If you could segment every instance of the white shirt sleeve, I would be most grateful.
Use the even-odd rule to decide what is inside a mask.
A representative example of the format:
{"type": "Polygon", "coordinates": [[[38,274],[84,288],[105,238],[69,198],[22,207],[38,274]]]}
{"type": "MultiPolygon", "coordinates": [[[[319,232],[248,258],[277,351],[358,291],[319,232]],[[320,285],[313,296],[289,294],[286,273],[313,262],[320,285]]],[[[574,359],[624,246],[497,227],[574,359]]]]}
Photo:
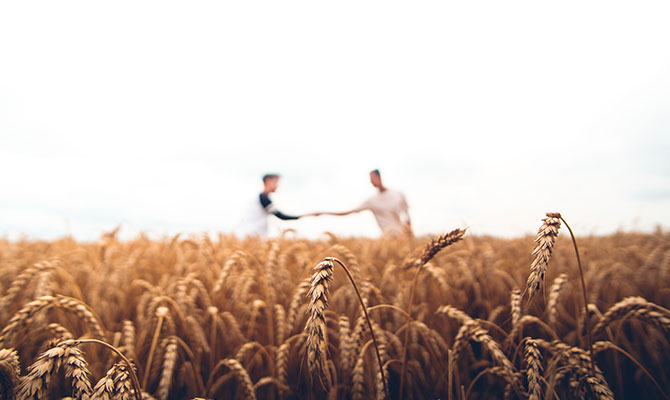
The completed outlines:
{"type": "Polygon", "coordinates": [[[357,211],[364,210],[368,210],[372,208],[372,198],[368,198],[359,205],[356,209],[357,211]]]}

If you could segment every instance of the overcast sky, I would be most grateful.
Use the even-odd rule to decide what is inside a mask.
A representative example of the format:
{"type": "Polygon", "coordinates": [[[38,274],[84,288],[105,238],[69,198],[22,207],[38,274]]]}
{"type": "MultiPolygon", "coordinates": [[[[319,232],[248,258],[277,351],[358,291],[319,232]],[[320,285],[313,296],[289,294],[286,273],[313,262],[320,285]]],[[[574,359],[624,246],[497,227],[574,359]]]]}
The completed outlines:
{"type": "MultiPolygon", "coordinates": [[[[121,224],[122,236],[231,231],[261,188],[260,176],[269,170],[283,175],[273,201],[286,213],[347,210],[374,193],[367,172],[379,167],[386,185],[406,192],[416,233],[440,233],[466,225],[472,233],[512,236],[535,232],[545,211],[560,211],[578,234],[605,234],[621,229],[650,231],[658,224],[670,228],[670,6],[668,2],[501,2],[293,1],[189,2],[135,1],[21,1],[0,3],[0,237],[54,238],[69,234],[80,240],[95,240],[103,232],[121,224]]],[[[311,238],[327,230],[338,234],[376,236],[379,232],[371,213],[343,217],[320,217],[273,224],[273,229],[292,228],[311,238]]]]}

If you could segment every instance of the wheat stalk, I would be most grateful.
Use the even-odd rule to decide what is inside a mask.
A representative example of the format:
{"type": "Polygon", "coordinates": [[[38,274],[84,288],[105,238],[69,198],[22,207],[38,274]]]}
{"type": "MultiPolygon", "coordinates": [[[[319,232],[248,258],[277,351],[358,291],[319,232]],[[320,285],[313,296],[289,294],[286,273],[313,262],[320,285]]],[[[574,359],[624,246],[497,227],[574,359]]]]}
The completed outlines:
{"type": "Polygon", "coordinates": [[[551,326],[556,326],[558,313],[558,300],[561,293],[562,289],[567,281],[567,274],[562,273],[555,279],[550,289],[549,294],[547,305],[547,309],[548,321],[551,326]]]}
{"type": "MultiPolygon", "coordinates": [[[[325,259],[325,261],[329,261],[337,263],[345,272],[351,283],[357,296],[362,309],[363,314],[367,323],[374,348],[381,373],[383,374],[383,364],[380,352],[380,346],[378,345],[372,323],[367,311],[367,305],[362,296],[350,271],[339,259],[330,257],[325,259]]],[[[386,384],[386,380],[382,375],[382,380],[384,387],[384,392],[388,397],[388,389],[386,384]]],[[[372,288],[371,284],[369,287],[372,288]]]]}
{"type": "Polygon", "coordinates": [[[157,394],[160,399],[167,400],[173,377],[174,371],[175,370],[178,357],[178,351],[177,340],[172,336],[168,341],[165,352],[157,394]]]}
{"type": "Polygon", "coordinates": [[[528,382],[528,386],[529,400],[542,400],[542,389],[540,383],[542,377],[541,373],[542,369],[541,360],[541,355],[536,341],[532,339],[528,338],[525,343],[525,347],[524,358],[526,363],[527,369],[526,373],[528,382]]]}
{"type": "Polygon", "coordinates": [[[223,362],[233,372],[241,386],[244,400],[254,400],[256,399],[254,386],[246,370],[237,360],[233,359],[224,359],[223,362]]]}
{"type": "Polygon", "coordinates": [[[25,288],[34,276],[52,268],[51,264],[47,262],[35,264],[25,269],[13,280],[2,299],[0,299],[0,311],[4,317],[7,308],[16,298],[22,289],[25,288]]]}
{"type": "Polygon", "coordinates": [[[557,381],[568,372],[576,373],[579,379],[570,383],[574,387],[578,387],[578,382],[584,378],[590,378],[589,386],[597,398],[610,400],[614,398],[611,390],[600,369],[595,364],[591,374],[592,359],[589,353],[577,347],[570,346],[557,340],[550,342],[540,339],[535,339],[538,345],[552,352],[559,361],[563,361],[567,368],[561,372],[557,372],[554,377],[557,381]]]}
{"type": "Polygon", "coordinates": [[[527,280],[526,288],[529,294],[529,301],[539,292],[543,284],[548,265],[558,233],[561,223],[561,218],[559,213],[547,213],[547,215],[538,231],[538,235],[535,241],[537,244],[532,253],[534,257],[530,267],[531,272],[527,280]]]}
{"type": "Polygon", "coordinates": [[[47,388],[52,377],[57,373],[61,366],[65,366],[66,376],[72,378],[73,397],[78,398],[88,398],[92,391],[91,385],[88,376],[90,374],[87,368],[87,363],[77,346],[79,342],[69,340],[57,344],[40,355],[35,363],[29,367],[27,375],[21,379],[19,387],[19,398],[33,398],[34,395],[41,399],[47,395],[47,388]]]}
{"type": "Polygon", "coordinates": [[[231,337],[238,341],[245,341],[246,339],[235,316],[229,311],[224,311],[221,316],[225,323],[226,331],[231,337]]]}
{"type": "Polygon", "coordinates": [[[51,296],[45,296],[32,301],[24,305],[7,323],[0,333],[0,347],[11,342],[16,332],[30,324],[34,315],[43,310],[53,307],[56,303],[56,298],[51,296]]]}
{"type": "MultiPolygon", "coordinates": [[[[446,247],[461,240],[467,231],[460,229],[455,229],[448,233],[434,238],[425,248],[423,252],[414,265],[417,269],[412,284],[407,312],[407,324],[411,320],[412,308],[414,301],[415,292],[418,278],[423,266],[435,256],[440,251],[446,247]]],[[[406,367],[409,333],[408,329],[405,334],[403,355],[401,365],[399,395],[400,399],[402,400],[404,389],[404,383],[406,367]]]]}
{"type": "Polygon", "coordinates": [[[454,307],[449,305],[438,308],[435,314],[441,314],[449,316],[462,322],[463,324],[459,330],[454,342],[452,350],[452,362],[456,362],[461,352],[470,339],[480,343],[489,350],[493,359],[504,368],[509,383],[516,385],[516,375],[514,367],[500,347],[491,337],[486,330],[482,328],[478,321],[473,319],[454,307]]]}
{"type": "Polygon", "coordinates": [[[93,389],[92,398],[100,400],[112,400],[116,397],[115,394],[115,386],[114,377],[117,375],[116,364],[110,369],[109,369],[105,376],[100,379],[96,384],[93,389]]]}
{"type": "Polygon", "coordinates": [[[288,330],[287,331],[286,314],[284,307],[280,304],[274,304],[274,321],[277,327],[276,332],[276,343],[282,343],[286,337],[288,330]]]}
{"type": "Polygon", "coordinates": [[[0,348],[7,342],[11,342],[16,334],[21,330],[32,323],[37,313],[45,311],[57,306],[69,310],[75,314],[86,323],[96,337],[100,338],[104,338],[104,330],[100,321],[86,305],[79,300],[60,295],[54,296],[43,296],[24,305],[10,320],[0,333],[0,348]]]}
{"type": "Polygon", "coordinates": [[[104,340],[105,336],[104,330],[100,318],[95,315],[88,305],[77,299],[60,295],[56,295],[57,300],[60,307],[71,310],[75,314],[82,320],[91,331],[96,338],[104,340]]]}
{"type": "Polygon", "coordinates": [[[288,378],[289,360],[290,352],[293,342],[297,342],[298,347],[302,346],[302,342],[307,339],[305,333],[299,333],[286,339],[278,348],[276,356],[276,375],[278,380],[281,384],[281,387],[288,386],[288,378]]]}
{"type": "Polygon", "coordinates": [[[284,393],[288,391],[289,390],[288,386],[284,385],[279,381],[273,377],[269,376],[267,376],[258,380],[254,385],[254,389],[256,392],[259,388],[270,385],[275,385],[280,392],[280,393],[284,393]]]}
{"type": "Polygon", "coordinates": [[[622,320],[628,317],[633,317],[656,326],[664,332],[666,336],[670,336],[670,311],[664,308],[649,302],[641,297],[629,297],[620,301],[611,307],[602,317],[595,327],[593,334],[597,336],[602,333],[604,329],[612,323],[616,321],[622,320]]]}
{"type": "Polygon", "coordinates": [[[136,333],[135,327],[132,321],[128,320],[123,320],[122,337],[122,347],[128,354],[133,356],[135,355],[136,333]]]}
{"type": "Polygon", "coordinates": [[[521,320],[521,292],[518,288],[511,291],[510,299],[510,303],[512,318],[512,324],[513,328],[517,328],[520,318],[521,320]]]}
{"type": "Polygon", "coordinates": [[[19,382],[20,372],[20,365],[17,351],[13,349],[6,349],[0,349],[0,398],[11,400],[15,400],[15,394],[16,388],[19,382]]]}
{"type": "Polygon", "coordinates": [[[314,378],[320,381],[326,389],[329,379],[326,368],[327,336],[324,312],[328,305],[328,288],[333,278],[333,262],[330,260],[324,260],[314,268],[315,271],[311,280],[311,286],[307,294],[310,299],[307,311],[308,315],[308,320],[305,327],[305,331],[308,335],[307,342],[307,347],[308,367],[314,378]]]}
{"type": "Polygon", "coordinates": [[[527,281],[527,289],[529,292],[529,302],[533,297],[543,284],[547,268],[552,252],[555,241],[562,221],[570,233],[577,260],[581,282],[585,316],[586,326],[586,333],[588,348],[591,355],[591,362],[590,367],[592,375],[594,372],[594,365],[592,349],[592,343],[589,314],[588,309],[588,299],[582,266],[577,244],[576,239],[572,230],[560,213],[547,213],[538,232],[538,236],[536,240],[537,246],[533,251],[534,259],[530,266],[531,272],[527,281]]]}
{"type": "Polygon", "coordinates": [[[365,356],[369,347],[372,343],[372,341],[368,341],[362,348],[356,359],[352,373],[352,398],[355,400],[360,400],[365,398],[365,389],[364,385],[365,379],[365,369],[364,371],[365,356]]]}
{"type": "Polygon", "coordinates": [[[52,335],[56,338],[62,340],[73,339],[73,336],[71,332],[67,329],[61,325],[57,323],[50,323],[47,327],[47,328],[52,335]]]}
{"type": "Polygon", "coordinates": [[[149,352],[148,358],[142,383],[142,387],[146,387],[148,382],[150,372],[154,354],[159,338],[163,322],[166,318],[169,312],[169,308],[165,306],[161,306],[156,309],[156,313],[157,321],[156,327],[151,344],[149,352]]]}
{"type": "MultiPolygon", "coordinates": [[[[114,385],[114,391],[115,395],[118,400],[131,400],[131,394],[135,393],[132,382],[133,382],[132,376],[136,373],[134,371],[130,372],[126,364],[124,363],[116,363],[115,366],[116,372],[113,377],[114,385]]],[[[137,380],[136,376],[134,379],[137,380]]]]}
{"type": "Polygon", "coordinates": [[[414,263],[408,265],[406,268],[417,267],[421,267],[431,260],[432,258],[444,248],[461,240],[466,232],[466,229],[455,229],[448,233],[433,238],[430,243],[426,245],[420,256],[416,259],[414,263]]]}
{"type": "Polygon", "coordinates": [[[311,279],[307,278],[299,283],[299,284],[295,290],[290,303],[289,308],[286,324],[290,333],[291,329],[292,330],[295,324],[297,315],[301,305],[304,301],[305,294],[310,290],[311,284],[311,279]]]}
{"type": "Polygon", "coordinates": [[[339,340],[340,362],[344,376],[349,376],[351,369],[355,350],[352,338],[349,319],[345,316],[340,316],[338,320],[339,332],[339,340]]]}
{"type": "MultiPolygon", "coordinates": [[[[403,354],[407,352],[402,395],[406,398],[545,398],[611,398],[609,389],[597,367],[591,373],[588,351],[601,352],[599,360],[608,363],[607,375],[617,398],[633,392],[640,396],[666,398],[662,372],[670,333],[670,311],[666,310],[667,286],[668,233],[622,234],[582,238],[589,251],[590,313],[561,314],[580,304],[579,289],[565,284],[567,269],[575,266],[575,259],[562,259],[558,277],[547,285],[547,309],[527,313],[513,288],[528,277],[516,261],[523,259],[524,239],[513,240],[476,236],[443,257],[436,256],[412,272],[402,267],[420,264],[423,246],[410,254],[407,241],[396,239],[377,240],[338,238],[337,244],[293,238],[276,238],[277,245],[256,239],[242,241],[221,234],[216,241],[195,239],[187,243],[142,238],[125,242],[107,240],[102,258],[99,245],[75,242],[71,238],[49,242],[11,241],[0,239],[0,299],[7,299],[0,325],[3,345],[15,347],[26,371],[48,349],[63,340],[83,336],[105,337],[127,357],[138,357],[142,373],[150,363],[147,388],[157,399],[166,395],[158,392],[170,339],[176,340],[179,350],[166,397],[175,398],[244,396],[233,370],[217,361],[237,356],[250,378],[257,397],[290,398],[351,398],[354,369],[362,349],[366,354],[356,370],[356,397],[398,397],[403,354]],[[310,282],[299,286],[304,270],[332,251],[342,255],[351,269],[360,293],[333,281],[328,289],[328,307],[323,310],[327,349],[324,365],[330,389],[323,390],[308,371],[305,324],[310,282]],[[490,337],[515,368],[512,379],[505,362],[498,359],[480,330],[490,337]],[[383,367],[374,364],[368,327],[377,339],[383,367]],[[587,349],[586,333],[607,337],[623,347],[599,341],[587,349]],[[230,263],[219,289],[214,292],[224,264],[237,254],[240,262],[230,263]],[[534,377],[530,356],[539,366],[539,395],[534,377]],[[541,339],[559,339],[570,344],[545,346],[541,339]],[[154,336],[160,310],[166,311],[158,336],[154,336]],[[40,262],[40,270],[34,262],[61,256],[62,264],[40,262]],[[419,269],[414,297],[411,301],[412,277],[419,269]],[[541,347],[538,356],[531,353],[530,339],[541,347]],[[455,320],[449,322],[432,313],[437,309],[455,320]],[[597,312],[595,305],[612,307],[604,315],[597,312]],[[648,298],[620,302],[625,296],[642,296],[648,298]],[[73,293],[78,303],[56,295],[73,293]],[[267,281],[268,266],[273,268],[272,282],[267,281]],[[358,301],[375,320],[368,320],[358,301]],[[585,326],[587,314],[594,329],[585,326]]],[[[77,341],[97,381],[90,397],[117,399],[152,398],[133,382],[129,366],[111,354],[82,347],[88,341],[77,341]]],[[[47,385],[45,398],[72,396],[71,382],[62,363],[47,385]]],[[[2,372],[10,368],[0,362],[0,398],[17,398],[18,386],[9,394],[2,372]]],[[[562,218],[561,229],[570,230],[562,218]]]]}

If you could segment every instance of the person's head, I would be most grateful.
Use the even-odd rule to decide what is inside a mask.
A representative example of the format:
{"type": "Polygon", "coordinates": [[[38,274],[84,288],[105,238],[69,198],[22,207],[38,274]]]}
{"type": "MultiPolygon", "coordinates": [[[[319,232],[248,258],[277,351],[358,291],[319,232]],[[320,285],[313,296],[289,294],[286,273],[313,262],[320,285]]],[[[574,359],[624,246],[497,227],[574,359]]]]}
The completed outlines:
{"type": "Polygon", "coordinates": [[[277,188],[279,178],[279,174],[266,174],[263,176],[264,190],[265,192],[269,193],[274,192],[277,188]]]}
{"type": "Polygon", "coordinates": [[[370,181],[373,186],[379,189],[383,187],[380,173],[378,169],[374,169],[376,170],[371,171],[369,175],[370,175],[370,181]]]}

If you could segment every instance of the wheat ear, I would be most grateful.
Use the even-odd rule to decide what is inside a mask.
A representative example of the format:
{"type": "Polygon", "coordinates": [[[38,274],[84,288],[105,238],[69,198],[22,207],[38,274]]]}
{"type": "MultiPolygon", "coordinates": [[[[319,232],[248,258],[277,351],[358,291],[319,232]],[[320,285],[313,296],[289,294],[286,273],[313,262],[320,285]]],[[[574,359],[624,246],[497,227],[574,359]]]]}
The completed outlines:
{"type": "Polygon", "coordinates": [[[529,400],[542,400],[542,389],[540,383],[542,377],[541,373],[542,369],[541,360],[541,355],[536,341],[531,338],[526,339],[524,357],[527,368],[526,372],[528,383],[529,400]]]}
{"type": "Polygon", "coordinates": [[[124,363],[115,363],[116,369],[116,373],[114,376],[114,390],[118,400],[130,400],[131,396],[131,393],[133,393],[132,382],[133,382],[132,377],[135,373],[134,371],[130,372],[128,366],[124,363]]]}
{"type": "Polygon", "coordinates": [[[157,318],[157,323],[150,348],[148,358],[142,383],[142,387],[146,387],[148,383],[154,352],[156,348],[160,334],[163,322],[169,312],[169,308],[165,306],[162,306],[157,308],[155,313],[157,318]]]}
{"type": "Polygon", "coordinates": [[[121,343],[122,341],[122,349],[130,356],[135,356],[136,332],[135,327],[132,321],[128,320],[124,320],[123,323],[121,343]]]}
{"type": "Polygon", "coordinates": [[[107,372],[105,377],[101,378],[95,386],[93,394],[90,398],[97,400],[130,400],[130,396],[132,387],[127,369],[125,363],[121,362],[113,365],[107,372]]]}
{"type": "Polygon", "coordinates": [[[247,371],[237,360],[233,359],[224,359],[223,363],[230,368],[230,369],[234,374],[241,385],[243,393],[243,398],[246,400],[254,400],[256,399],[254,386],[251,380],[247,371]]]}
{"type": "Polygon", "coordinates": [[[277,325],[276,332],[276,342],[282,344],[287,334],[286,313],[284,307],[280,304],[274,304],[274,321],[277,325]]]}
{"type": "Polygon", "coordinates": [[[90,310],[90,308],[79,300],[60,295],[54,296],[43,296],[24,305],[10,320],[0,333],[0,346],[7,342],[11,341],[19,330],[27,326],[31,323],[38,312],[44,311],[56,306],[62,307],[71,311],[81,318],[96,336],[100,338],[104,338],[104,330],[99,318],[90,310]]]}
{"type": "Polygon", "coordinates": [[[295,290],[289,305],[288,314],[286,323],[289,334],[293,329],[294,325],[296,321],[297,315],[301,305],[303,303],[305,295],[309,290],[311,286],[311,280],[308,278],[299,283],[299,284],[295,290]]]}
{"type": "Polygon", "coordinates": [[[514,329],[517,326],[521,317],[521,291],[518,289],[513,289],[510,296],[510,303],[512,319],[512,325],[514,329]]]}
{"type": "Polygon", "coordinates": [[[548,298],[547,307],[548,320],[549,324],[555,327],[557,322],[558,310],[558,302],[562,289],[567,281],[567,274],[562,273],[555,279],[550,289],[548,298]]]}
{"type": "Polygon", "coordinates": [[[139,381],[135,372],[133,363],[118,349],[109,343],[95,339],[80,339],[76,340],[67,340],[60,343],[59,345],[74,346],[81,344],[97,344],[107,348],[115,353],[120,358],[121,358],[127,367],[128,368],[124,369],[126,374],[130,375],[130,379],[136,400],[141,400],[145,394],[141,391],[141,387],[139,381]]]}
{"type": "Polygon", "coordinates": [[[552,352],[558,361],[564,360],[567,368],[555,374],[555,379],[559,380],[568,372],[573,371],[577,373],[580,379],[586,377],[590,388],[597,398],[605,400],[609,400],[614,398],[612,392],[607,383],[601,370],[595,365],[592,374],[590,370],[592,359],[588,352],[580,348],[570,346],[557,340],[550,342],[540,339],[535,339],[538,345],[552,352]]]}
{"type": "Polygon", "coordinates": [[[353,363],[355,349],[353,345],[350,323],[349,319],[345,316],[339,316],[338,322],[339,332],[339,344],[340,364],[344,377],[348,377],[353,363]]]}
{"type": "Polygon", "coordinates": [[[319,380],[326,389],[328,387],[323,383],[328,381],[326,365],[327,339],[325,316],[324,312],[328,305],[328,288],[333,278],[333,262],[330,260],[324,260],[314,268],[315,271],[311,280],[311,286],[308,292],[310,299],[307,311],[308,315],[308,320],[304,329],[308,335],[307,346],[308,366],[314,378],[319,380]]]}
{"type": "Polygon", "coordinates": [[[115,385],[114,378],[116,374],[116,364],[113,367],[109,369],[105,376],[100,379],[94,387],[93,392],[92,398],[98,400],[113,400],[115,397],[115,385]]]}
{"type": "Polygon", "coordinates": [[[167,400],[172,382],[172,380],[178,356],[178,347],[176,338],[170,336],[166,348],[161,372],[161,376],[158,387],[157,394],[159,398],[167,400]]]}
{"type": "Polygon", "coordinates": [[[670,310],[649,302],[641,297],[628,297],[612,306],[602,317],[595,327],[593,334],[597,336],[608,326],[612,323],[618,320],[622,320],[628,317],[633,317],[656,326],[663,331],[666,336],[670,336],[670,310]]]}
{"type": "Polygon", "coordinates": [[[41,354],[35,363],[29,367],[27,376],[23,377],[19,386],[19,398],[24,399],[36,397],[41,398],[45,398],[47,394],[47,388],[52,376],[56,374],[62,365],[65,367],[66,377],[72,377],[73,397],[78,398],[88,398],[92,391],[91,385],[88,376],[90,374],[87,368],[87,363],[77,346],[79,342],[68,340],[58,344],[41,354]]]}
{"type": "Polygon", "coordinates": [[[561,222],[564,223],[570,234],[576,255],[581,282],[586,324],[586,335],[588,347],[591,357],[590,369],[593,376],[595,369],[592,350],[592,343],[589,314],[588,309],[588,300],[581,261],[576,239],[572,230],[560,213],[547,213],[538,232],[538,236],[536,240],[537,245],[533,251],[534,259],[530,266],[531,272],[527,281],[527,289],[529,292],[529,302],[537,292],[539,292],[544,280],[547,268],[552,252],[561,222]]]}
{"type": "Polygon", "coordinates": [[[482,328],[478,321],[452,306],[446,305],[437,309],[436,314],[442,314],[458,320],[463,323],[456,337],[452,350],[452,362],[456,361],[462,350],[471,339],[480,343],[489,350],[493,359],[504,368],[509,383],[515,386],[517,378],[513,365],[501,349],[484,328],[482,328]]]}
{"type": "Polygon", "coordinates": [[[300,347],[307,336],[303,333],[300,333],[286,339],[278,348],[276,356],[276,376],[280,384],[280,389],[283,387],[288,387],[288,374],[289,360],[291,347],[293,342],[298,342],[298,347],[300,347]]]}
{"type": "Polygon", "coordinates": [[[38,263],[31,266],[22,271],[10,285],[5,295],[0,300],[0,313],[4,314],[8,307],[16,298],[21,290],[28,285],[30,281],[34,276],[39,274],[43,271],[47,271],[51,268],[51,264],[47,262],[43,263],[38,263]]]}
{"type": "Polygon", "coordinates": [[[554,213],[547,213],[546,218],[542,219],[543,223],[539,229],[537,237],[535,241],[537,244],[532,253],[534,257],[530,267],[531,272],[527,280],[526,286],[529,294],[529,301],[540,291],[544,280],[548,265],[560,227],[561,221],[560,214],[554,213]]]}
{"type": "Polygon", "coordinates": [[[20,372],[20,365],[18,356],[16,350],[12,349],[0,349],[0,398],[4,399],[13,400],[15,399],[15,394],[16,388],[19,382],[20,372]]]}
{"type": "Polygon", "coordinates": [[[67,329],[61,325],[57,323],[51,323],[49,324],[48,324],[46,329],[56,338],[62,340],[73,339],[73,336],[71,332],[67,329]]]}

